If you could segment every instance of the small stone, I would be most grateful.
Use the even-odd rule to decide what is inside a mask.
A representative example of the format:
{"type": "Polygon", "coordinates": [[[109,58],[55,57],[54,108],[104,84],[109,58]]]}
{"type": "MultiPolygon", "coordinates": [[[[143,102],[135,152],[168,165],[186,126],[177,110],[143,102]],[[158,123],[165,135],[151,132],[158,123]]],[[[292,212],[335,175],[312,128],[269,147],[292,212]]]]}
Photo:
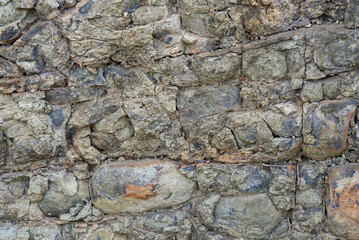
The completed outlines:
{"type": "Polygon", "coordinates": [[[28,192],[29,196],[29,199],[33,202],[38,202],[42,200],[43,196],[43,194],[47,191],[48,187],[48,180],[47,178],[40,175],[39,175],[32,177],[30,180],[30,184],[28,192]]]}
{"type": "Polygon", "coordinates": [[[320,82],[306,82],[305,81],[304,86],[301,92],[301,97],[304,102],[306,102],[311,101],[311,102],[315,101],[319,101],[323,100],[323,90],[322,83],[320,82]]]}
{"type": "Polygon", "coordinates": [[[292,89],[297,90],[297,89],[301,89],[303,85],[303,80],[301,79],[292,79],[290,80],[290,84],[292,88],[292,89]]]}
{"type": "Polygon", "coordinates": [[[197,42],[197,39],[195,35],[189,33],[185,33],[183,36],[183,41],[185,44],[192,45],[197,42]]]}

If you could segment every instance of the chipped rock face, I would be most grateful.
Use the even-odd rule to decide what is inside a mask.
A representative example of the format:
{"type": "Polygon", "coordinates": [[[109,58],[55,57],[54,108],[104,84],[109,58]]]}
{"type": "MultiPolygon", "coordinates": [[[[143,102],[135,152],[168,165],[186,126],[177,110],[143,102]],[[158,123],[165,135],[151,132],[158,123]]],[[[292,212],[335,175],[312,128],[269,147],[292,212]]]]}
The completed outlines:
{"type": "Polygon", "coordinates": [[[91,182],[92,194],[94,198],[94,205],[106,213],[136,212],[140,212],[153,209],[164,208],[183,203],[190,199],[194,194],[196,189],[195,183],[185,178],[178,170],[177,164],[148,160],[122,163],[103,165],[96,170],[91,182]],[[169,179],[166,175],[171,176],[169,179]]]}
{"type": "Polygon", "coordinates": [[[325,101],[318,103],[304,105],[304,120],[303,133],[304,137],[303,152],[305,156],[316,160],[320,160],[337,156],[343,153],[347,146],[349,125],[353,117],[357,106],[357,102],[353,100],[339,100],[337,101],[325,101]]]}
{"type": "Polygon", "coordinates": [[[71,172],[61,171],[63,172],[53,173],[48,176],[49,185],[48,189],[43,196],[43,198],[39,205],[40,208],[43,213],[48,216],[59,216],[62,214],[69,212],[72,207],[79,203],[83,203],[87,199],[88,201],[89,197],[88,182],[84,180],[78,180],[71,172]],[[61,204],[55,204],[60,200],[61,204]]]}

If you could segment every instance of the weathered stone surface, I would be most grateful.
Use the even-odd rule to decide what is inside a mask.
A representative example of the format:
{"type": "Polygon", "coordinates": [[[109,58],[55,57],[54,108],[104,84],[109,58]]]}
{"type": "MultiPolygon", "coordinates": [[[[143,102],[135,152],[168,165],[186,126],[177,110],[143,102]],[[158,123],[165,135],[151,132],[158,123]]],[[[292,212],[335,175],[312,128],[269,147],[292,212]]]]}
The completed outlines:
{"type": "Polygon", "coordinates": [[[94,205],[105,213],[140,212],[153,209],[164,208],[183,203],[190,199],[194,195],[196,188],[195,183],[188,179],[179,172],[178,166],[174,163],[163,161],[144,160],[140,161],[135,161],[120,163],[112,163],[100,166],[94,173],[92,178],[91,185],[93,200],[94,205]]]}
{"type": "Polygon", "coordinates": [[[252,37],[264,36],[283,31],[295,26],[300,26],[300,20],[296,25],[295,23],[299,18],[297,13],[300,7],[293,2],[288,0],[271,0],[267,1],[245,1],[247,4],[243,6],[241,10],[244,20],[244,26],[246,30],[250,35],[252,37]]]}
{"type": "Polygon", "coordinates": [[[306,38],[307,38],[306,58],[308,62],[310,61],[314,63],[320,70],[326,74],[330,74],[342,72],[354,69],[358,67],[358,59],[359,49],[355,41],[355,32],[352,30],[342,29],[331,25],[329,28],[318,27],[312,30],[307,32],[306,38]]]}
{"type": "Polygon", "coordinates": [[[346,25],[346,26],[351,27],[357,26],[359,22],[358,14],[359,12],[359,5],[357,1],[349,1],[349,4],[345,11],[345,17],[344,21],[346,25]]]}
{"type": "Polygon", "coordinates": [[[167,8],[161,6],[157,7],[153,6],[142,6],[135,10],[132,14],[132,20],[134,24],[138,25],[149,24],[147,23],[158,21],[162,19],[167,16],[168,12],[167,8]]]}
{"type": "Polygon", "coordinates": [[[104,1],[93,2],[84,0],[69,12],[61,16],[59,20],[65,35],[70,41],[70,45],[72,49],[72,56],[76,62],[82,65],[90,65],[97,66],[109,62],[111,58],[116,61],[126,64],[138,64],[138,60],[143,60],[148,61],[156,55],[160,56],[164,56],[177,53],[183,49],[180,33],[181,23],[178,15],[173,15],[160,21],[141,26],[125,29],[131,23],[131,14],[134,10],[134,19],[135,23],[143,24],[150,21],[159,20],[158,15],[150,15],[147,20],[142,16],[140,21],[136,14],[140,14],[141,9],[145,9],[146,7],[140,8],[139,1],[110,2],[104,1]],[[96,21],[91,20],[96,17],[96,21]]]}
{"type": "Polygon", "coordinates": [[[199,190],[203,192],[214,192],[218,194],[227,195],[245,194],[262,193],[267,192],[275,205],[278,209],[289,210],[293,201],[294,183],[295,182],[294,177],[293,166],[285,166],[278,168],[250,166],[241,166],[233,165],[227,166],[220,164],[210,164],[208,165],[197,165],[198,174],[197,178],[199,190]]]}
{"type": "Polygon", "coordinates": [[[233,54],[228,54],[223,56],[211,57],[207,57],[193,60],[191,67],[193,71],[196,75],[203,83],[207,83],[209,84],[215,82],[221,82],[226,80],[230,80],[236,77],[240,72],[240,67],[241,61],[240,57],[236,54],[232,53],[233,54]]]}
{"type": "Polygon", "coordinates": [[[89,193],[88,182],[85,180],[81,180],[76,178],[73,173],[64,170],[57,172],[51,173],[47,176],[48,180],[48,188],[43,196],[43,198],[39,204],[41,211],[47,216],[54,217],[58,217],[62,214],[68,213],[70,209],[74,207],[78,204],[82,205],[86,200],[89,200],[89,193]],[[61,204],[57,203],[61,202],[61,204]]]}
{"type": "Polygon", "coordinates": [[[60,106],[50,105],[45,102],[43,92],[38,92],[33,94],[29,93],[10,95],[2,95],[0,99],[1,108],[0,115],[1,128],[7,139],[11,140],[7,146],[7,161],[11,164],[31,164],[32,161],[47,160],[64,157],[64,153],[67,146],[65,130],[65,126],[70,114],[70,107],[65,105],[60,106]]]}
{"type": "Polygon", "coordinates": [[[26,224],[21,225],[5,224],[0,226],[0,239],[3,240],[19,240],[36,239],[57,240],[61,239],[59,240],[65,239],[62,236],[60,227],[54,224],[44,225],[24,225],[26,224]]]}
{"type": "Polygon", "coordinates": [[[321,160],[341,155],[347,147],[349,125],[353,118],[357,106],[357,102],[353,100],[338,100],[336,101],[324,101],[319,103],[305,104],[303,108],[303,116],[304,121],[303,128],[303,152],[304,156],[315,160],[321,160]]]}
{"type": "Polygon", "coordinates": [[[295,180],[294,165],[278,167],[245,165],[245,166],[234,164],[230,165],[218,164],[197,164],[195,168],[186,167],[181,170],[189,176],[195,177],[198,182],[199,188],[199,192],[203,195],[195,199],[193,204],[192,211],[193,215],[201,221],[207,229],[206,234],[197,233],[203,235],[211,234],[209,229],[214,229],[234,237],[263,238],[270,238],[279,239],[286,236],[288,229],[288,225],[285,221],[286,211],[291,209],[292,204],[294,200],[295,180]],[[256,211],[267,212],[268,218],[262,214],[256,213],[256,211]]]}
{"type": "Polygon", "coordinates": [[[279,80],[284,78],[287,71],[287,67],[285,57],[281,52],[276,51],[254,50],[247,50],[243,55],[243,74],[247,76],[250,80],[255,81],[264,81],[268,79],[279,80]]]}
{"type": "Polygon", "coordinates": [[[19,221],[25,219],[27,214],[29,210],[29,206],[30,202],[27,193],[29,185],[29,177],[25,175],[19,175],[11,176],[11,174],[5,174],[1,176],[0,187],[0,202],[1,206],[0,213],[0,221],[19,221]]]}
{"type": "Polygon", "coordinates": [[[301,111],[296,104],[288,102],[284,104],[278,104],[266,111],[242,111],[229,113],[226,124],[233,133],[239,148],[245,149],[251,152],[257,152],[259,153],[248,158],[248,160],[255,161],[270,162],[287,160],[293,158],[298,152],[301,146],[300,139],[295,137],[300,137],[301,121],[301,111]]]}
{"type": "Polygon", "coordinates": [[[356,239],[359,233],[357,228],[358,222],[358,190],[357,186],[359,181],[359,168],[358,164],[350,164],[348,165],[331,167],[328,176],[327,210],[330,229],[333,233],[339,237],[347,239],[356,239]]]}
{"type": "Polygon", "coordinates": [[[22,6],[18,6],[17,1],[11,2],[13,1],[3,1],[0,6],[0,44],[6,44],[14,42],[16,39],[20,37],[22,30],[34,21],[37,20],[35,16],[31,17],[32,14],[25,8],[30,8],[34,6],[29,2],[30,7],[22,6]]]}
{"type": "Polygon", "coordinates": [[[298,175],[299,177],[297,182],[298,186],[298,189],[296,193],[296,205],[295,209],[293,213],[293,227],[295,230],[293,233],[294,237],[299,239],[302,238],[314,238],[319,235],[323,232],[325,216],[323,197],[324,189],[323,190],[324,174],[325,168],[319,164],[300,164],[297,168],[298,175]]]}
{"type": "Polygon", "coordinates": [[[189,59],[185,57],[180,57],[176,58],[167,58],[161,59],[155,62],[152,68],[155,73],[152,75],[158,82],[162,82],[165,84],[179,86],[196,86],[201,84],[198,78],[189,67],[190,63],[189,59]]]}
{"type": "Polygon", "coordinates": [[[293,37],[293,40],[277,44],[273,49],[259,48],[261,49],[251,49],[244,52],[242,59],[242,72],[250,81],[259,82],[263,81],[270,82],[284,80],[291,78],[304,78],[304,50],[302,46],[303,42],[302,37],[293,37]]]}
{"type": "Polygon", "coordinates": [[[9,50],[12,50],[10,59],[14,61],[22,69],[27,73],[38,73],[42,71],[47,67],[52,68],[56,68],[63,72],[67,72],[66,67],[70,57],[68,46],[66,39],[62,38],[60,31],[53,22],[39,22],[24,33],[14,44],[9,50]]]}
{"type": "Polygon", "coordinates": [[[298,94],[295,89],[294,90],[289,81],[284,81],[277,83],[264,83],[250,82],[252,83],[244,82],[240,93],[243,99],[242,106],[243,108],[247,108],[252,109],[260,107],[265,107],[278,102],[291,101],[295,101],[296,97],[298,94]]]}
{"type": "Polygon", "coordinates": [[[275,229],[282,219],[281,213],[276,208],[266,194],[254,194],[256,195],[240,196],[230,196],[221,198],[217,204],[214,213],[216,220],[214,225],[218,228],[222,228],[231,235],[237,237],[264,238],[269,233],[275,229]],[[231,226],[235,225],[235,227],[231,226]]]}
{"type": "Polygon", "coordinates": [[[358,162],[359,130],[357,107],[359,98],[357,30],[358,0],[192,0],[0,0],[0,239],[108,240],[147,239],[209,240],[264,239],[357,239],[356,198],[357,166],[347,164],[358,162]],[[328,199],[325,212],[325,195],[328,199]]]}
{"type": "Polygon", "coordinates": [[[208,87],[189,88],[179,92],[178,103],[178,107],[181,114],[181,122],[189,122],[193,119],[225,112],[238,108],[240,105],[240,101],[239,88],[236,86],[223,85],[218,87],[206,86],[208,87]]]}

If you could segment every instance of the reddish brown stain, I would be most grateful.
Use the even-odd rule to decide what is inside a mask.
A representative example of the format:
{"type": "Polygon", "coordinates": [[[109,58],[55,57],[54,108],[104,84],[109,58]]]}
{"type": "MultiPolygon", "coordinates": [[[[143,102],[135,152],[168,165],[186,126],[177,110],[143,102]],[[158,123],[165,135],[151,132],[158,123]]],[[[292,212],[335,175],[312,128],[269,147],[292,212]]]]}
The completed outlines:
{"type": "Polygon", "coordinates": [[[156,196],[157,194],[155,191],[156,184],[148,184],[144,186],[139,186],[126,183],[125,186],[126,195],[124,195],[124,197],[129,198],[146,200],[152,198],[156,196]]]}
{"type": "Polygon", "coordinates": [[[348,183],[340,193],[340,195],[338,198],[338,203],[339,207],[341,210],[347,217],[359,222],[359,207],[357,203],[359,199],[359,190],[357,186],[358,182],[350,182],[352,183],[348,183]]]}

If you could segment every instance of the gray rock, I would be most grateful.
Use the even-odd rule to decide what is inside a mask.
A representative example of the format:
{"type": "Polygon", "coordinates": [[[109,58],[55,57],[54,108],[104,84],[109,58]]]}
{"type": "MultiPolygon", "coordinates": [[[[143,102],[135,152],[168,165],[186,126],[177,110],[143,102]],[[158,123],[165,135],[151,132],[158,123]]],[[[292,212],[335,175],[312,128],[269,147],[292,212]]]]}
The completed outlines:
{"type": "Polygon", "coordinates": [[[275,229],[282,219],[281,213],[274,206],[266,194],[254,194],[256,195],[222,197],[219,201],[214,211],[214,215],[216,219],[214,226],[221,229],[231,235],[237,237],[264,238],[275,229]]]}
{"type": "Polygon", "coordinates": [[[303,155],[315,160],[321,160],[341,155],[347,147],[349,125],[352,120],[354,112],[357,107],[357,102],[353,100],[340,100],[336,101],[324,101],[319,103],[305,104],[303,112],[304,116],[303,133],[303,155]]]}
{"type": "Polygon", "coordinates": [[[88,182],[85,180],[80,180],[75,177],[71,172],[65,171],[60,171],[58,172],[50,173],[47,177],[49,181],[48,185],[48,189],[45,193],[39,205],[42,212],[47,216],[54,217],[58,217],[62,214],[69,213],[70,209],[76,206],[76,204],[82,204],[85,200],[89,200],[89,193],[88,182]]]}
{"type": "Polygon", "coordinates": [[[182,175],[179,171],[177,164],[166,161],[161,161],[146,160],[137,162],[133,161],[120,163],[114,163],[103,165],[96,170],[92,178],[91,185],[94,206],[102,210],[103,212],[111,214],[125,212],[140,212],[148,210],[168,207],[181,204],[189,200],[194,194],[196,190],[196,184],[182,175]]]}
{"type": "Polygon", "coordinates": [[[200,79],[202,83],[208,84],[230,80],[236,77],[240,74],[240,70],[241,58],[237,54],[231,53],[223,56],[212,57],[208,57],[197,59],[195,58],[192,63],[191,67],[196,76],[200,79]]]}

